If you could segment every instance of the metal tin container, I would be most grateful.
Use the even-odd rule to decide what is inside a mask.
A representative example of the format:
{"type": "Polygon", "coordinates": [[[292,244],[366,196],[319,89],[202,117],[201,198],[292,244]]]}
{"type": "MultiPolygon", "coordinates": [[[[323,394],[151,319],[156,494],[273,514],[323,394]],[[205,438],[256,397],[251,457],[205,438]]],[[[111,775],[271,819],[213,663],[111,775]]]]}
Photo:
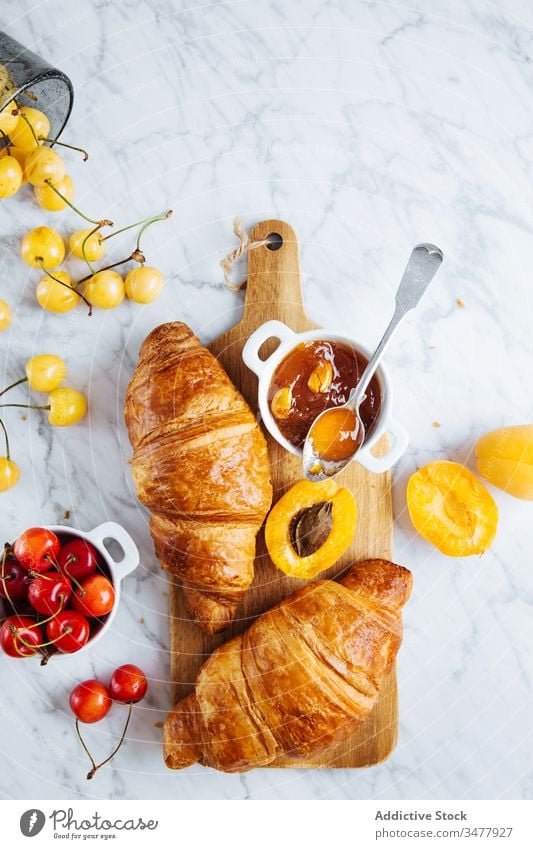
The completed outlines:
{"type": "Polygon", "coordinates": [[[51,137],[55,139],[60,135],[69,117],[73,103],[73,88],[71,80],[61,71],[52,66],[36,54],[26,48],[4,32],[0,31],[0,111],[14,99],[18,106],[31,106],[44,112],[49,119],[51,137]]]}

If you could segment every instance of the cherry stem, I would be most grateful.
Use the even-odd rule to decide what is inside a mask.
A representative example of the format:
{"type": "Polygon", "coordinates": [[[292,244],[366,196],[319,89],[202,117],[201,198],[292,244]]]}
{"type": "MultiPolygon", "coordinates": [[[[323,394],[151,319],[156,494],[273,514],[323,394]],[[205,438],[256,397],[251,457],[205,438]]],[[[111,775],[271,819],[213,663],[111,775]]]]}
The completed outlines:
{"type": "Polygon", "coordinates": [[[96,765],[93,759],[83,741],[79,732],[78,721],[76,722],[78,735],[83,746],[89,757],[93,767],[87,775],[88,780],[92,779],[97,770],[109,762],[116,754],[121,747],[124,741],[132,714],[133,703],[129,703],[129,707],[128,714],[122,734],[118,744],[109,756],[103,761],[96,765]]]}
{"type": "Polygon", "coordinates": [[[81,247],[82,256],[90,270],[94,275],[95,269],[91,263],[88,259],[86,253],[86,244],[89,239],[96,233],[100,230],[101,225],[97,224],[85,237],[83,240],[81,247]]]}
{"type": "Polygon", "coordinates": [[[26,376],[22,378],[11,384],[0,391],[0,396],[4,395],[6,393],[11,389],[23,383],[28,381],[28,377],[26,376]]]}
{"type": "Polygon", "coordinates": [[[54,580],[54,578],[52,578],[45,574],[32,569],[28,569],[28,575],[32,578],[42,578],[46,580],[54,580]]]}
{"type": "Polygon", "coordinates": [[[73,582],[79,591],[81,599],[86,595],[86,590],[84,590],[81,583],[72,575],[70,573],[67,568],[69,561],[73,562],[76,560],[76,556],[70,555],[69,554],[62,569],[59,564],[55,559],[51,561],[54,566],[60,574],[64,574],[67,578],[73,582]]]}
{"type": "Polygon", "coordinates": [[[13,608],[15,607],[13,601],[10,596],[7,587],[7,582],[5,574],[5,566],[10,548],[6,543],[2,554],[1,571],[1,578],[5,594],[7,599],[9,603],[13,608]]]}
{"type": "MultiPolygon", "coordinates": [[[[87,746],[84,741],[79,728],[79,720],[80,719],[76,718],[76,732],[79,740],[91,763],[93,768],[91,776],[94,775],[93,769],[96,772],[97,767],[95,762],[87,746]]],[[[89,775],[86,777],[89,778],[89,775]]]]}
{"type": "Polygon", "coordinates": [[[142,253],[140,245],[141,239],[145,231],[149,226],[157,221],[165,220],[169,218],[172,214],[172,210],[168,210],[167,212],[162,215],[152,217],[151,219],[147,220],[141,228],[138,234],[136,244],[136,250],[142,253]]]}
{"type": "MultiPolygon", "coordinates": [[[[8,435],[7,430],[4,423],[2,419],[0,419],[0,425],[3,431],[4,436],[6,453],[6,457],[9,462],[10,458],[10,449],[8,435]]],[[[5,560],[5,548],[4,550],[4,559],[2,563],[2,578],[3,576],[3,567],[5,560]]]]}
{"type": "MultiPolygon", "coordinates": [[[[138,221],[113,232],[104,237],[104,241],[129,230],[138,227],[143,226],[143,229],[139,235],[139,238],[145,228],[154,222],[168,219],[172,214],[172,210],[168,210],[167,212],[161,215],[155,216],[138,221]]],[[[139,239],[137,241],[137,249],[140,250],[139,245],[139,239]]]]}
{"type": "MultiPolygon", "coordinates": [[[[59,636],[52,640],[37,644],[28,643],[22,638],[16,626],[11,623],[9,629],[14,638],[27,648],[34,649],[40,649],[56,643],[66,635],[71,633],[72,629],[67,626],[59,636]]],[[[49,621],[48,619],[35,623],[40,626],[40,625],[49,621]]],[[[50,619],[55,617],[57,613],[51,618],[50,619]]]]}
{"type": "Polygon", "coordinates": [[[78,292],[76,287],[68,284],[64,282],[50,273],[47,269],[45,269],[40,258],[38,258],[39,265],[44,273],[53,280],[68,289],[74,292],[81,298],[88,307],[88,315],[92,317],[92,306],[86,297],[82,293],[78,292]]]}
{"type": "Polygon", "coordinates": [[[87,161],[89,157],[88,152],[84,149],[80,147],[65,143],[56,139],[51,139],[43,136],[39,136],[39,141],[44,142],[48,142],[54,145],[58,145],[66,148],[80,152],[83,156],[83,161],[87,161]]]}
{"type": "Polygon", "coordinates": [[[30,409],[43,410],[50,410],[50,405],[32,405],[26,404],[10,403],[8,404],[0,404],[0,408],[9,407],[14,407],[30,409]]]}
{"type": "MultiPolygon", "coordinates": [[[[62,612],[63,608],[64,595],[59,593],[58,598],[59,602],[59,606],[58,610],[53,613],[48,618],[38,621],[39,626],[45,625],[53,619],[56,618],[59,613],[62,612]]],[[[64,634],[67,630],[66,628],[64,634]]]]}
{"type": "Polygon", "coordinates": [[[23,118],[23,119],[29,127],[37,146],[39,146],[39,140],[31,123],[27,117],[22,111],[21,109],[17,109],[13,111],[13,114],[23,118]]]}
{"type": "MultiPolygon", "coordinates": [[[[136,259],[135,255],[135,251],[124,259],[103,267],[96,272],[99,273],[102,271],[108,270],[123,264],[132,260],[136,259]]],[[[82,278],[75,284],[76,288],[91,278],[94,274],[89,274],[82,278]]],[[[138,261],[144,261],[144,257],[143,260],[135,260],[138,261]]]]}
{"type": "Polygon", "coordinates": [[[107,219],[99,220],[91,219],[83,213],[62,193],[55,187],[50,178],[43,181],[71,208],[81,217],[88,222],[100,226],[113,226],[113,222],[107,219]]]}

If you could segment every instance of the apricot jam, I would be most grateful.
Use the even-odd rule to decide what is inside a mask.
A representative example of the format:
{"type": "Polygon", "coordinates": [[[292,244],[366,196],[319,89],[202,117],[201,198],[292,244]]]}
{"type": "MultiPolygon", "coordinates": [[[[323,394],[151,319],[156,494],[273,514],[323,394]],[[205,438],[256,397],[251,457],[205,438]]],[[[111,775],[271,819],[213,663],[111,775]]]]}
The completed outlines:
{"type": "MultiPolygon", "coordinates": [[[[345,404],[352,390],[357,384],[368,362],[362,353],[347,343],[327,340],[315,340],[301,343],[291,350],[276,368],[269,387],[268,396],[269,407],[281,433],[295,447],[302,448],[308,432],[313,422],[323,410],[345,404]]],[[[381,411],[381,394],[378,378],[374,376],[369,385],[366,398],[360,407],[360,414],[367,436],[371,434],[381,411]]],[[[339,450],[348,452],[350,436],[341,439],[339,450]]],[[[350,433],[349,422],[340,422],[342,431],[350,433]]],[[[345,420],[347,411],[338,411],[345,420]]],[[[349,456],[352,451],[343,455],[349,456]]]]}
{"type": "Polygon", "coordinates": [[[358,437],[359,426],[357,417],[353,411],[343,407],[330,409],[327,414],[319,418],[311,428],[310,435],[313,450],[316,455],[327,461],[337,462],[347,459],[353,455],[360,446],[362,439],[358,437]]]}

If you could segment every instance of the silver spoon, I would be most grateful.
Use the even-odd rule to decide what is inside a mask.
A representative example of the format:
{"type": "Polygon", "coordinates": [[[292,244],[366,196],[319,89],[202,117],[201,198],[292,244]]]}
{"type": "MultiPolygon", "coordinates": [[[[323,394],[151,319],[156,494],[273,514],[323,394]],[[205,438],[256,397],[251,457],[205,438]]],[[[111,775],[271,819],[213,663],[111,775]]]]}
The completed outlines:
{"type": "MultiPolygon", "coordinates": [[[[442,263],[444,253],[433,244],[421,243],[413,249],[396,294],[394,314],[378,346],[346,404],[330,408],[321,413],[313,423],[307,435],[303,450],[303,468],[305,476],[308,480],[316,482],[329,478],[339,472],[353,459],[364,442],[365,430],[359,412],[360,406],[366,396],[366,391],[371,380],[395,331],[407,313],[416,307],[442,263]],[[342,458],[334,460],[321,456],[315,448],[313,434],[317,435],[317,423],[321,422],[323,427],[325,417],[333,415],[337,418],[340,410],[346,410],[345,426],[350,428],[345,437],[347,455],[342,458]]],[[[333,420],[330,424],[334,427],[333,420]]]]}

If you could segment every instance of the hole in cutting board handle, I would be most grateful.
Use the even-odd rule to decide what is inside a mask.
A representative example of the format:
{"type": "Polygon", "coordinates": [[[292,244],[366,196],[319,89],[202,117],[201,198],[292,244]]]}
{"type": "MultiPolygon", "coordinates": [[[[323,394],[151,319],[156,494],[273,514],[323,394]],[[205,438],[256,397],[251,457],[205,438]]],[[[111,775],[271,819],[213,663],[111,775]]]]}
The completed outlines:
{"type": "Polygon", "coordinates": [[[283,243],[283,239],[281,235],[277,233],[271,233],[266,237],[266,241],[268,241],[267,248],[272,251],[277,251],[282,247],[283,243]]]}

